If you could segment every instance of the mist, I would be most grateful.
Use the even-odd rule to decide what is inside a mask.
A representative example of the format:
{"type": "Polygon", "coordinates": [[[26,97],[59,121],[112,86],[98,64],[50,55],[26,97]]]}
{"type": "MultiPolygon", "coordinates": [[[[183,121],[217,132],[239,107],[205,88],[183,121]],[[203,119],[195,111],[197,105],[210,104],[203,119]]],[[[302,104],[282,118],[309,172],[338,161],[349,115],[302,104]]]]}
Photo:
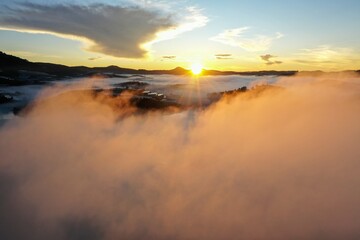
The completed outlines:
{"type": "MultiPolygon", "coordinates": [[[[133,114],[136,110],[123,98],[111,98],[105,94],[97,97],[84,93],[62,94],[47,101],[39,101],[24,118],[15,118],[0,128],[0,239],[52,239],[56,240],[75,239],[97,240],[128,239],[248,239],[266,240],[310,239],[360,239],[360,147],[360,86],[357,77],[350,75],[325,76],[300,76],[281,78],[275,84],[282,87],[261,92],[252,91],[229,98],[225,98],[205,109],[170,113],[152,112],[145,114],[133,114]]],[[[58,90],[56,87],[46,90],[41,97],[58,90]]]]}

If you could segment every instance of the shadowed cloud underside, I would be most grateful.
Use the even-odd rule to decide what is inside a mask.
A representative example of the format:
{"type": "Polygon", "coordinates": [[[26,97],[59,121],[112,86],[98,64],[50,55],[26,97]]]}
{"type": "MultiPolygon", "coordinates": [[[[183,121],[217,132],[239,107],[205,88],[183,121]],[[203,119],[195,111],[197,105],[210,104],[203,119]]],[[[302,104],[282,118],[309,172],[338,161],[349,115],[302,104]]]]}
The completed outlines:
{"type": "Polygon", "coordinates": [[[3,8],[0,13],[0,27],[6,29],[10,29],[18,31],[41,32],[58,35],[67,38],[71,38],[79,40],[85,43],[86,50],[116,57],[129,58],[144,58],[150,49],[151,44],[159,41],[169,39],[185,31],[190,31],[194,28],[204,26],[207,21],[206,17],[202,16],[198,10],[194,8],[189,8],[185,10],[185,20],[192,21],[192,25],[188,22],[178,22],[181,17],[173,13],[166,13],[156,9],[144,8],[137,6],[118,6],[102,4],[81,5],[65,4],[46,5],[26,3],[22,3],[17,5],[3,8]]]}

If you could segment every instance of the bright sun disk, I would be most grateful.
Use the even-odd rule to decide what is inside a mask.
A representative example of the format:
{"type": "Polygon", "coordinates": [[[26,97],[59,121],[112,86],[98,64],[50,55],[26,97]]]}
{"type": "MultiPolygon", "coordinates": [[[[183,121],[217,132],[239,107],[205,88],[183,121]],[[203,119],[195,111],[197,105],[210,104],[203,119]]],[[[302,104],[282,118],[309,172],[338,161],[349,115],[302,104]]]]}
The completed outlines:
{"type": "Polygon", "coordinates": [[[198,75],[201,74],[202,70],[203,70],[203,66],[199,63],[193,63],[191,66],[191,70],[194,75],[198,75]]]}

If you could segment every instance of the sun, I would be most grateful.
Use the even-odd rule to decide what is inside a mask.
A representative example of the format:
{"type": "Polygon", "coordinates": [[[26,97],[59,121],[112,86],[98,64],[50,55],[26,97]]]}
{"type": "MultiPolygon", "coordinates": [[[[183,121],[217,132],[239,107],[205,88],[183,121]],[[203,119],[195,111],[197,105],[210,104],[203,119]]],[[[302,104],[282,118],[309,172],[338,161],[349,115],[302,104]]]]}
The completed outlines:
{"type": "Polygon", "coordinates": [[[193,63],[191,66],[191,72],[195,75],[200,75],[202,73],[203,69],[203,68],[202,64],[198,63],[193,63]]]}

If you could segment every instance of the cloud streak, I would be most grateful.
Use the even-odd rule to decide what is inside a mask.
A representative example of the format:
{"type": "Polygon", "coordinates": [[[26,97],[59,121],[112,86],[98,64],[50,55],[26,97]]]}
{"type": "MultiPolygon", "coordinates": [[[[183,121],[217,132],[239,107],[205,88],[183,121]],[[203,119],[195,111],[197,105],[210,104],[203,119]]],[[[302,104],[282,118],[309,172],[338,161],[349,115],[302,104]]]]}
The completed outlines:
{"type": "Polygon", "coordinates": [[[170,55],[168,56],[162,56],[163,59],[172,60],[176,59],[176,56],[170,55]]]}
{"type": "Polygon", "coordinates": [[[283,34],[277,33],[273,36],[257,35],[253,37],[247,37],[246,34],[250,27],[243,27],[241,28],[229,29],[224,31],[216,36],[212,37],[210,40],[218,42],[235,47],[239,47],[247,51],[251,52],[264,51],[269,49],[274,41],[283,37],[283,34]]]}
{"type": "Polygon", "coordinates": [[[70,4],[40,5],[42,4],[23,3],[13,6],[7,6],[2,9],[0,13],[0,27],[19,31],[42,32],[57,35],[82,41],[86,44],[86,50],[101,53],[115,57],[132,58],[141,58],[146,56],[152,44],[166,38],[159,38],[163,35],[174,37],[184,32],[193,30],[195,28],[204,26],[206,17],[202,15],[196,8],[190,8],[184,13],[189,15],[183,15],[163,12],[159,9],[147,8],[139,6],[121,6],[101,4],[80,5],[70,4]],[[184,20],[193,21],[192,26],[184,20]],[[197,21],[203,21],[200,25],[197,21]]]}
{"type": "Polygon", "coordinates": [[[232,54],[217,54],[215,55],[216,59],[221,60],[229,60],[233,59],[232,54]]]}
{"type": "Polygon", "coordinates": [[[88,59],[88,60],[93,61],[103,58],[101,57],[91,57],[89,58],[88,59]]]}

